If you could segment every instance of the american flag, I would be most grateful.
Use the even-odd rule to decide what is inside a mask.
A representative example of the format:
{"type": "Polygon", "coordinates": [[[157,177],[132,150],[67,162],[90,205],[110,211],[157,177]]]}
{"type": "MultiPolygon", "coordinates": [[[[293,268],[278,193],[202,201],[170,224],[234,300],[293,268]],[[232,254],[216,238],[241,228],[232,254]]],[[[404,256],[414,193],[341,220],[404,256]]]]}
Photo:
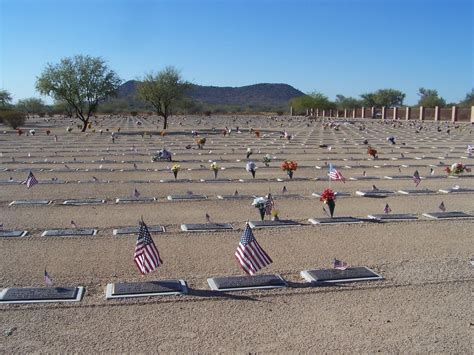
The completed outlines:
{"type": "Polygon", "coordinates": [[[45,268],[44,273],[44,281],[47,286],[53,286],[53,282],[45,268]]]}
{"type": "Polygon", "coordinates": [[[28,188],[29,188],[39,183],[31,171],[30,170],[27,178],[25,182],[27,187],[28,188]]]}
{"type": "Polygon", "coordinates": [[[445,208],[444,200],[438,207],[441,211],[445,212],[446,210],[446,206],[445,208]]]}
{"type": "Polygon", "coordinates": [[[392,210],[388,204],[387,202],[384,208],[384,212],[385,214],[389,214],[392,210]]]}
{"type": "Polygon", "coordinates": [[[272,210],[274,206],[274,200],[271,194],[270,193],[267,195],[267,199],[265,205],[265,214],[267,215],[271,215],[272,210]]]}
{"type": "Polygon", "coordinates": [[[415,183],[416,187],[418,186],[421,181],[421,180],[418,170],[415,170],[414,174],[413,175],[413,182],[415,183]]]}
{"type": "Polygon", "coordinates": [[[348,268],[348,264],[347,263],[337,259],[334,259],[333,264],[333,268],[336,269],[340,270],[344,270],[348,268]]]}
{"type": "Polygon", "coordinates": [[[135,188],[133,193],[133,197],[136,198],[137,198],[141,195],[139,191],[135,188]]]}
{"type": "Polygon", "coordinates": [[[245,229],[243,233],[238,247],[235,253],[235,257],[245,272],[250,275],[253,275],[261,269],[268,265],[272,263],[272,259],[269,256],[260,246],[254,236],[251,228],[247,222],[245,229]]]}
{"type": "Polygon", "coordinates": [[[158,251],[152,239],[149,231],[146,225],[143,220],[140,223],[140,227],[135,249],[134,257],[134,261],[142,274],[143,275],[153,271],[163,263],[161,259],[158,251]]]}
{"type": "Polygon", "coordinates": [[[331,181],[341,181],[344,183],[345,183],[345,179],[341,173],[342,172],[340,172],[334,168],[332,164],[330,164],[329,167],[329,174],[328,174],[331,181]]]}

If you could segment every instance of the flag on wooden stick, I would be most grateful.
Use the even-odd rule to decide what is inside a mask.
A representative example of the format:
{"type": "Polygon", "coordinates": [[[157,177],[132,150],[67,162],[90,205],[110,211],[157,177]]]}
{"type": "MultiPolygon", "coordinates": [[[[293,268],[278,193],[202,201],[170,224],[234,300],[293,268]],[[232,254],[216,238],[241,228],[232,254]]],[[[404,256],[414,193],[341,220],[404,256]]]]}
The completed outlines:
{"type": "Polygon", "coordinates": [[[160,257],[158,250],[155,245],[148,229],[144,221],[142,219],[139,224],[140,227],[135,249],[134,257],[134,261],[142,274],[143,275],[153,271],[163,263],[160,257]]]}
{"type": "Polygon", "coordinates": [[[240,265],[245,272],[250,275],[253,275],[266,266],[272,263],[272,260],[269,256],[261,247],[258,243],[254,236],[251,228],[247,222],[245,229],[243,233],[238,247],[235,253],[235,256],[240,265]]]}

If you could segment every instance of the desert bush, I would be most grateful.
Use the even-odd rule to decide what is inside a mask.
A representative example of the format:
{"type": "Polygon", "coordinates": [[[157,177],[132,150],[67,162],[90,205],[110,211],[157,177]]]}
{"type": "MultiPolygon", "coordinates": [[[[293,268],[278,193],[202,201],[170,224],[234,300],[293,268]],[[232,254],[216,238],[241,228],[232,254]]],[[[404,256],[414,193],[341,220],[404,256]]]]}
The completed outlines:
{"type": "Polygon", "coordinates": [[[279,111],[276,111],[276,114],[279,116],[281,116],[285,113],[281,110],[277,110],[279,111]]]}
{"type": "Polygon", "coordinates": [[[10,126],[11,128],[15,129],[17,128],[25,123],[26,117],[24,113],[17,111],[1,111],[0,114],[0,120],[4,123],[10,126]]]}
{"type": "Polygon", "coordinates": [[[206,117],[210,117],[212,113],[210,110],[208,110],[204,112],[204,114],[206,117]]]}

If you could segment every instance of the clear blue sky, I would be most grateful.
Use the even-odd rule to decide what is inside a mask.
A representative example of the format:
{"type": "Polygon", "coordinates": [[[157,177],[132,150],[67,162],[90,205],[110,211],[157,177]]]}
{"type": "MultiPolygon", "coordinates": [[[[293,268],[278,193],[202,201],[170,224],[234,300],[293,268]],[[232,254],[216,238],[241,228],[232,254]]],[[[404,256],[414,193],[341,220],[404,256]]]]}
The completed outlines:
{"type": "Polygon", "coordinates": [[[159,70],[170,64],[180,69],[185,79],[201,85],[238,86],[262,82],[287,83],[305,92],[316,90],[324,93],[332,99],[338,94],[354,96],[381,88],[395,88],[407,93],[405,103],[416,104],[418,87],[435,88],[448,102],[461,100],[473,86],[473,0],[467,0],[250,0],[57,0],[0,0],[0,87],[11,92],[15,100],[38,95],[33,88],[36,78],[48,62],[55,63],[63,57],[81,54],[103,57],[123,80],[137,79],[147,72],[159,70]]]}

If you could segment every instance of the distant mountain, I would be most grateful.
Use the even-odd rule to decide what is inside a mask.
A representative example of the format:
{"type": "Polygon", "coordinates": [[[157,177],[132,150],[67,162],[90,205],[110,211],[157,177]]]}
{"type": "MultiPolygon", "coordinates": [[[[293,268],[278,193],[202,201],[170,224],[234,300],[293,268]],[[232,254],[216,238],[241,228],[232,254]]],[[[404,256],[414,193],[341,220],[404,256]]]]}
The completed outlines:
{"type": "MultiPolygon", "coordinates": [[[[255,106],[284,106],[293,98],[305,95],[304,93],[287,84],[275,84],[263,83],[253,85],[238,87],[222,87],[193,85],[186,95],[190,98],[208,104],[216,105],[255,106]]],[[[136,90],[139,82],[134,80],[130,80],[121,85],[117,93],[119,98],[129,101],[135,101],[136,90]]]]}

